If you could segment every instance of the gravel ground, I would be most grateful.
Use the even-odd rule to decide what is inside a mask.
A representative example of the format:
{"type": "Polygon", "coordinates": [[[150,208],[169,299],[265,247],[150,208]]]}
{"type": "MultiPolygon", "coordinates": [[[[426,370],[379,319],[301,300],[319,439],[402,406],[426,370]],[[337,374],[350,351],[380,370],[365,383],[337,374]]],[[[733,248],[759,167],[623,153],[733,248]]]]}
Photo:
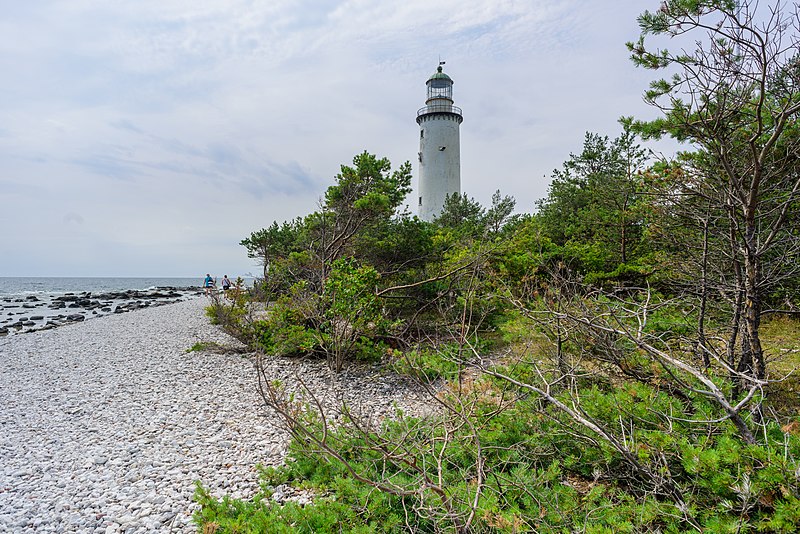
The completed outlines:
{"type": "MultiPolygon", "coordinates": [[[[273,414],[264,408],[256,393],[253,360],[249,355],[185,351],[197,342],[213,342],[232,347],[237,343],[210,323],[202,313],[206,300],[201,298],[155,308],[144,309],[53,329],[0,339],[0,532],[194,532],[192,521],[194,481],[199,480],[216,495],[250,496],[257,488],[256,464],[275,465],[283,460],[288,437],[273,414]]],[[[421,406],[421,397],[396,379],[387,377],[372,369],[355,370],[332,379],[322,362],[276,359],[269,362],[269,374],[290,383],[299,374],[329,405],[342,396],[376,414],[387,413],[397,404],[411,410],[421,406]]]]}

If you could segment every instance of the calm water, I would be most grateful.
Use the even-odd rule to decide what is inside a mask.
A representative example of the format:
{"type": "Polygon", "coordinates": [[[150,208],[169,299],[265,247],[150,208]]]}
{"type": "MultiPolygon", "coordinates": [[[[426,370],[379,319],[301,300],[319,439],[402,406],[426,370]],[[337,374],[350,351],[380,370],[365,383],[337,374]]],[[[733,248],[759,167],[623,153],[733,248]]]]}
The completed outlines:
{"type": "Polygon", "coordinates": [[[81,277],[0,277],[0,296],[43,294],[55,294],[89,292],[101,292],[127,290],[143,290],[158,287],[178,287],[201,286],[204,277],[194,278],[103,278],[81,277]]]}

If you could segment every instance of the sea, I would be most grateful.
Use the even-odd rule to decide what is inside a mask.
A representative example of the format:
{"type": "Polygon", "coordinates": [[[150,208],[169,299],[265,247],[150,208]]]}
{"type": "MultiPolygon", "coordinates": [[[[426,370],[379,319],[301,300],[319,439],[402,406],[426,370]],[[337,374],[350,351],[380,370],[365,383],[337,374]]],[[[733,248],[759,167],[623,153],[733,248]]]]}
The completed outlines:
{"type": "Polygon", "coordinates": [[[157,287],[201,287],[204,277],[194,278],[155,278],[95,277],[0,277],[0,297],[14,297],[34,295],[59,295],[67,293],[77,293],[88,292],[97,293],[127,290],[142,290],[153,289],[157,287]]]}

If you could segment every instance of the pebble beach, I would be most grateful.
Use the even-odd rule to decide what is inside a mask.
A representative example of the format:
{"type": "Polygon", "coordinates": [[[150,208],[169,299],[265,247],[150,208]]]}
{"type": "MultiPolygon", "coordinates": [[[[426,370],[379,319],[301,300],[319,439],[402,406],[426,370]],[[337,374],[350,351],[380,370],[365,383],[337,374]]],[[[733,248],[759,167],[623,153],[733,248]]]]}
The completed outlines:
{"type": "MultiPolygon", "coordinates": [[[[257,393],[254,358],[204,316],[205,298],[195,298],[170,304],[104,316],[51,329],[0,338],[0,532],[96,532],[101,533],[196,532],[191,516],[196,507],[192,499],[197,479],[216,496],[250,497],[258,488],[257,464],[278,465],[284,461],[288,438],[277,417],[266,408],[257,393]],[[231,351],[187,351],[197,343],[214,343],[231,351]]],[[[267,374],[288,384],[299,375],[331,409],[343,399],[376,415],[392,413],[396,406],[412,411],[425,405],[423,394],[396,377],[386,376],[377,368],[360,368],[332,377],[323,361],[273,358],[267,362],[267,374]]]]}

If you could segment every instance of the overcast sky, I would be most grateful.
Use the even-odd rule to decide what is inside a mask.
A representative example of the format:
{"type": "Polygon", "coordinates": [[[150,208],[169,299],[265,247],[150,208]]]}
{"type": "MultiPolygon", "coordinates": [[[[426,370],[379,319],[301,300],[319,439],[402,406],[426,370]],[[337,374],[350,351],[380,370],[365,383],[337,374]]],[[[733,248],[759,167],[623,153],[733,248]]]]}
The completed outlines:
{"type": "Polygon", "coordinates": [[[311,212],[341,166],[363,150],[391,159],[394,168],[407,159],[416,165],[419,137],[415,116],[425,99],[425,83],[441,58],[454,83],[454,101],[464,112],[461,134],[462,190],[486,205],[496,188],[517,198],[518,211],[531,212],[535,201],[546,194],[551,172],[581,148],[585,131],[616,137],[621,115],[655,116],[640,98],[654,74],[632,66],[624,43],[639,36],[635,17],[645,8],[657,9],[658,0],[348,0],[138,0],[120,3],[97,0],[30,1],[5,3],[0,28],[0,276],[162,276],[241,275],[260,272],[238,242],[256,229],[311,212]]]}

